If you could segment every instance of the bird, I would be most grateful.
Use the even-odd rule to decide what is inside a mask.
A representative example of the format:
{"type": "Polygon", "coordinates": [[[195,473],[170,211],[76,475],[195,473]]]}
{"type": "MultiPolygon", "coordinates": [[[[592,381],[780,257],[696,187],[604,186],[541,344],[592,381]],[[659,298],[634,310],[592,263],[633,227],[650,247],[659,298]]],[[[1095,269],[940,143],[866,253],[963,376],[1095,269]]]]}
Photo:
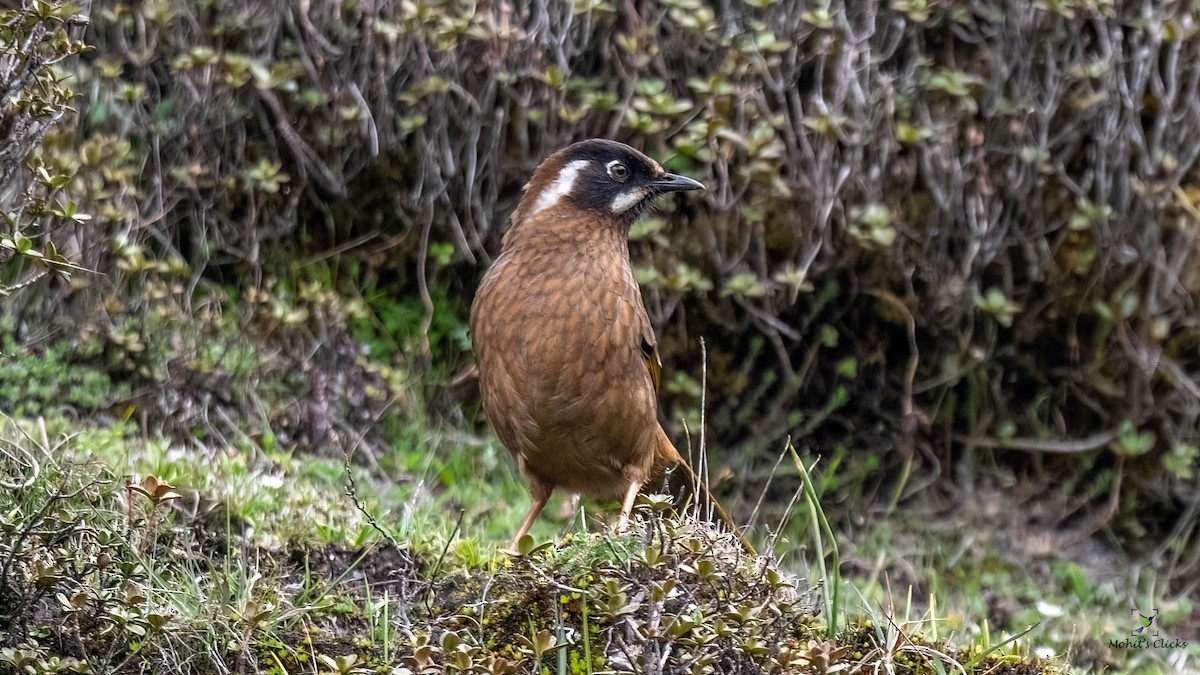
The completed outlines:
{"type": "Polygon", "coordinates": [[[637,493],[645,484],[661,479],[671,467],[685,463],[658,420],[658,393],[662,368],[656,338],[631,267],[627,238],[632,225],[664,193],[705,190],[700,181],[673,173],[631,146],[611,140],[593,139],[576,142],[551,154],[535,168],[513,213],[498,256],[482,278],[470,310],[470,334],[478,365],[483,409],[498,438],[514,458],[529,487],[532,502],[507,550],[514,552],[556,489],[622,501],[615,532],[625,531],[637,493]]]}

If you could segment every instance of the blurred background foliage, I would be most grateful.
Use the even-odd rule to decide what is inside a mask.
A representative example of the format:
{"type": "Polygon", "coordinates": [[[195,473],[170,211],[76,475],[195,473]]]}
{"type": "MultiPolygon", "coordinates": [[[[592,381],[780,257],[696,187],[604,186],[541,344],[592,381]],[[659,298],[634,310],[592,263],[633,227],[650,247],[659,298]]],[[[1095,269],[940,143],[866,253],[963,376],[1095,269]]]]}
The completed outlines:
{"type": "MultiPolygon", "coordinates": [[[[1106,526],[1142,551],[1163,553],[1176,575],[1200,570],[1200,421],[1200,42],[1194,2],[1082,0],[844,2],[663,0],[312,2],[154,0],[96,3],[87,11],[56,0],[38,0],[1,12],[0,192],[5,220],[0,238],[0,407],[134,415],[142,424],[186,438],[233,434],[248,421],[313,451],[386,446],[388,424],[425,415],[475,429],[478,407],[470,388],[466,308],[527,177],[541,157],[572,141],[599,135],[628,142],[711,187],[703,197],[673,200],[631,233],[631,250],[667,366],[665,412],[675,438],[696,433],[705,374],[709,445],[729,471],[724,493],[754,500],[788,435],[848,478],[828,495],[832,509],[878,491],[890,502],[931,490],[957,504],[982,480],[1043,501],[1029,516],[1086,536],[1106,526]],[[61,396],[27,363],[32,354],[105,376],[79,376],[61,396]]],[[[780,506],[795,486],[779,480],[780,506]]]]}

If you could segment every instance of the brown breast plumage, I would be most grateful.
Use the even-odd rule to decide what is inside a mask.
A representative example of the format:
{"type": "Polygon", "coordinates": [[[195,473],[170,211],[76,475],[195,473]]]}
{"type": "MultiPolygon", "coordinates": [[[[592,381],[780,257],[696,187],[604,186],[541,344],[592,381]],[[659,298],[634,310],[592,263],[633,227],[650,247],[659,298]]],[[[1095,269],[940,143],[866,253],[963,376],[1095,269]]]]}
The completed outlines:
{"type": "Polygon", "coordinates": [[[486,413],[502,442],[513,453],[525,474],[551,489],[558,487],[599,496],[621,496],[633,480],[644,481],[653,461],[658,429],[656,396],[653,383],[643,359],[643,340],[653,345],[653,335],[629,265],[623,233],[582,223],[563,222],[561,230],[538,234],[505,250],[482,283],[472,313],[472,333],[480,365],[482,394],[486,413]]]}

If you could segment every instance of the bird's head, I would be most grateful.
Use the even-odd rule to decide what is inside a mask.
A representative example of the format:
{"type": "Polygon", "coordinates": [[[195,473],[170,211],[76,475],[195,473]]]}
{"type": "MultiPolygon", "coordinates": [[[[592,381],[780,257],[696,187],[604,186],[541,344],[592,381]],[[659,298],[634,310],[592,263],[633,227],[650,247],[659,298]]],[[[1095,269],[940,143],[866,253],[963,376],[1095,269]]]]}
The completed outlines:
{"type": "Polygon", "coordinates": [[[669,192],[705,189],[703,184],[690,178],[666,172],[658,163],[630,146],[610,140],[593,139],[575,143],[552,154],[536,168],[513,215],[514,226],[533,218],[582,215],[628,227],[649,207],[655,197],[669,192]]]}

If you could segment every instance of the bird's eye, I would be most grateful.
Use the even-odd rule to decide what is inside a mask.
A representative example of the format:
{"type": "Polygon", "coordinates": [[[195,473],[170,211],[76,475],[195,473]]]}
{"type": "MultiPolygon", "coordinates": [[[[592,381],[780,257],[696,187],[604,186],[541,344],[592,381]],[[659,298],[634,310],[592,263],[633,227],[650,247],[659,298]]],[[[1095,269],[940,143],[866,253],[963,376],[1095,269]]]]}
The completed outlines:
{"type": "Polygon", "coordinates": [[[622,182],[628,179],[630,172],[626,166],[618,161],[612,161],[607,166],[609,176],[615,180],[622,182]]]}

